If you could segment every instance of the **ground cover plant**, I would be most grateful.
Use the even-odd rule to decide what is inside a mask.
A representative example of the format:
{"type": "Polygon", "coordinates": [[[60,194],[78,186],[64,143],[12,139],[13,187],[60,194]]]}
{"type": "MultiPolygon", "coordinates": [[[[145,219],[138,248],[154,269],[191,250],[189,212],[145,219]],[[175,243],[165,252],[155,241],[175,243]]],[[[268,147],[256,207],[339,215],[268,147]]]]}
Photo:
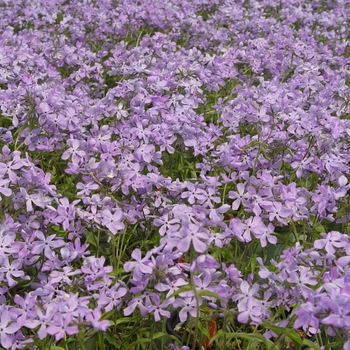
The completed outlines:
{"type": "Polygon", "coordinates": [[[75,350],[80,349],[189,349],[187,345],[166,332],[166,322],[175,310],[182,324],[189,321],[191,344],[219,349],[350,349],[350,243],[349,239],[350,107],[350,1],[292,0],[288,1],[194,0],[189,1],[127,0],[0,0],[0,348],[5,349],[75,350]],[[216,327],[210,327],[215,316],[216,327]]]}

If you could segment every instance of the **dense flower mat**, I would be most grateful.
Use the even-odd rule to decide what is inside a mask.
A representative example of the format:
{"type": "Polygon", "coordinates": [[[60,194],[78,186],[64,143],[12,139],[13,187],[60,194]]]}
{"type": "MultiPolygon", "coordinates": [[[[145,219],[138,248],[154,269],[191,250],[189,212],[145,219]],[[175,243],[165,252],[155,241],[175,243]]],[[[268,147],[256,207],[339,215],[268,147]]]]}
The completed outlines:
{"type": "MultiPolygon", "coordinates": [[[[3,349],[162,349],[182,346],[165,333],[164,325],[172,310],[177,309],[181,321],[215,313],[223,326],[210,338],[216,349],[280,349],[291,342],[299,350],[304,344],[315,349],[350,348],[350,243],[349,239],[350,109],[350,0],[321,1],[162,0],[0,0],[0,314],[0,342],[3,349]]],[[[196,338],[210,336],[198,320],[196,338]]]]}

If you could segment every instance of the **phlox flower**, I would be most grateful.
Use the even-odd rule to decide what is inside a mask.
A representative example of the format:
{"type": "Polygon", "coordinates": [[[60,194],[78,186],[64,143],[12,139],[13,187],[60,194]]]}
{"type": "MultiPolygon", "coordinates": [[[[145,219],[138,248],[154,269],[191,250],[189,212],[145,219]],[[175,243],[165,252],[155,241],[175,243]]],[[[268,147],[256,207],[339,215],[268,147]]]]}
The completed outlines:
{"type": "Polygon", "coordinates": [[[3,310],[1,313],[0,320],[0,340],[1,344],[5,349],[9,349],[13,343],[13,339],[12,335],[17,332],[20,328],[20,327],[17,323],[12,321],[11,314],[11,312],[7,310],[3,310]]]}
{"type": "Polygon", "coordinates": [[[67,160],[71,155],[72,157],[72,159],[73,163],[78,164],[79,164],[83,156],[84,157],[86,154],[86,152],[80,148],[80,141],[75,139],[69,139],[67,142],[67,143],[70,147],[63,153],[61,158],[64,160],[67,160]]]}
{"type": "Polygon", "coordinates": [[[248,302],[248,303],[244,308],[241,306],[238,307],[239,314],[237,318],[238,321],[242,323],[247,323],[249,319],[250,318],[254,324],[261,324],[261,320],[262,312],[261,308],[257,305],[251,302],[248,302]]]}
{"type": "Polygon", "coordinates": [[[332,231],[328,233],[323,233],[319,234],[324,238],[316,240],[315,239],[314,246],[315,248],[319,249],[323,249],[323,248],[330,254],[334,254],[335,252],[335,248],[342,248],[346,246],[348,242],[348,236],[344,235],[337,231],[332,231]]]}
{"type": "MultiPolygon", "coordinates": [[[[0,193],[1,193],[6,196],[10,196],[12,194],[12,190],[7,186],[10,182],[10,180],[5,179],[1,179],[0,182],[0,193]]],[[[2,199],[0,195],[0,197],[0,202],[2,199]]]]}
{"type": "Polygon", "coordinates": [[[13,277],[28,280],[30,276],[25,276],[25,273],[21,270],[23,262],[19,259],[13,260],[12,263],[6,255],[1,262],[0,267],[0,281],[4,281],[4,276],[6,279],[9,287],[13,287],[13,286],[17,285],[18,282],[13,279],[13,277]]]}
{"type": "Polygon", "coordinates": [[[164,215],[158,218],[154,219],[154,225],[158,227],[160,227],[159,232],[160,235],[163,236],[168,232],[172,232],[176,230],[179,226],[179,220],[177,219],[169,219],[169,215],[167,214],[164,215]]]}
{"type": "Polygon", "coordinates": [[[153,304],[149,305],[148,307],[148,311],[150,312],[154,312],[154,318],[156,322],[160,321],[161,320],[161,316],[168,318],[170,318],[170,311],[164,309],[168,307],[172,302],[172,300],[165,300],[162,302],[160,302],[160,298],[159,295],[155,294],[156,295],[152,295],[152,298],[153,304]]]}
{"type": "Polygon", "coordinates": [[[44,208],[51,203],[51,199],[43,194],[41,190],[40,190],[36,193],[28,193],[26,189],[22,187],[21,186],[20,191],[26,202],[26,208],[28,212],[34,211],[33,206],[33,204],[41,208],[44,208]]]}
{"type": "Polygon", "coordinates": [[[97,303],[100,308],[104,307],[105,311],[108,312],[110,311],[114,308],[120,308],[121,305],[123,300],[122,298],[129,292],[126,288],[122,287],[119,288],[117,285],[112,286],[114,287],[108,289],[104,292],[99,294],[97,298],[97,303]]]}
{"type": "MultiPolygon", "coordinates": [[[[175,308],[180,307],[181,307],[181,309],[179,313],[179,318],[181,322],[185,322],[187,320],[188,314],[189,313],[192,317],[196,317],[197,315],[197,307],[199,307],[196,302],[196,298],[186,297],[184,298],[179,298],[174,301],[173,305],[175,308]]],[[[199,304],[201,304],[201,298],[199,298],[199,304]]]]}
{"type": "Polygon", "coordinates": [[[146,316],[148,313],[148,309],[145,307],[144,302],[144,296],[137,296],[133,298],[132,298],[128,304],[128,305],[125,309],[124,307],[123,313],[126,317],[127,316],[131,315],[134,311],[137,306],[142,316],[146,316]]]}
{"type": "Polygon", "coordinates": [[[132,252],[131,257],[136,261],[130,261],[125,263],[124,265],[124,269],[127,273],[128,272],[133,269],[134,269],[134,280],[138,280],[142,279],[143,274],[151,274],[153,271],[152,267],[150,267],[147,263],[151,261],[149,259],[151,254],[147,253],[145,257],[143,259],[142,257],[140,249],[137,248],[132,252]]]}
{"type": "Polygon", "coordinates": [[[86,321],[90,322],[91,326],[95,329],[105,332],[110,325],[110,322],[107,320],[101,320],[101,311],[99,308],[95,308],[92,312],[88,313],[85,317],[86,321]]]}
{"type": "Polygon", "coordinates": [[[232,205],[232,210],[238,210],[241,205],[243,200],[248,200],[251,196],[248,194],[246,193],[245,195],[245,184],[243,183],[238,183],[237,186],[237,191],[239,192],[229,191],[228,197],[235,200],[233,201],[232,205]]]}
{"type": "Polygon", "coordinates": [[[255,234],[255,237],[259,239],[260,239],[261,245],[262,247],[266,247],[267,243],[267,241],[272,244],[276,244],[277,242],[277,238],[273,235],[271,234],[274,232],[275,228],[270,222],[267,227],[265,226],[261,234],[255,234]]]}
{"type": "Polygon", "coordinates": [[[300,296],[300,292],[306,299],[312,292],[312,290],[308,287],[306,285],[314,285],[318,284],[316,276],[313,273],[310,268],[302,266],[301,266],[296,270],[294,271],[290,271],[289,276],[287,279],[288,282],[294,283],[296,284],[294,288],[293,289],[293,295],[297,298],[301,297],[300,296]]]}
{"type": "Polygon", "coordinates": [[[259,216],[255,216],[247,219],[243,225],[244,227],[244,232],[242,237],[244,238],[246,242],[250,242],[251,240],[251,233],[253,233],[255,237],[260,237],[261,233],[262,235],[263,233],[266,228],[266,227],[259,216]]]}
{"type": "Polygon", "coordinates": [[[48,334],[55,336],[56,341],[63,339],[66,333],[70,335],[76,334],[79,333],[79,329],[77,325],[72,325],[73,319],[72,313],[68,313],[64,315],[60,313],[56,313],[48,328],[46,330],[48,334]]]}
{"type": "Polygon", "coordinates": [[[181,252],[185,252],[189,251],[192,242],[194,248],[196,252],[200,253],[204,252],[207,248],[208,244],[207,242],[203,242],[202,240],[208,240],[209,236],[206,230],[200,226],[195,224],[188,224],[188,228],[183,226],[181,231],[182,237],[178,243],[177,247],[181,252]]]}
{"type": "Polygon", "coordinates": [[[239,293],[233,296],[233,301],[238,301],[238,304],[242,306],[244,305],[248,305],[248,303],[254,303],[255,297],[257,294],[259,289],[259,285],[256,283],[252,286],[250,286],[248,282],[244,280],[240,283],[240,287],[241,293],[239,293]]]}
{"type": "Polygon", "coordinates": [[[110,210],[106,209],[102,212],[102,224],[106,226],[114,235],[119,231],[123,229],[124,229],[124,223],[120,222],[123,216],[123,212],[118,207],[112,214],[110,210]]]}
{"type": "Polygon", "coordinates": [[[316,333],[316,331],[319,327],[319,321],[317,317],[316,316],[321,310],[322,312],[322,308],[314,306],[313,302],[309,301],[307,301],[307,302],[301,305],[296,309],[292,312],[297,316],[297,318],[294,324],[294,328],[297,329],[303,328],[301,329],[305,330],[312,331],[312,333],[316,333]]]}
{"type": "Polygon", "coordinates": [[[167,278],[164,282],[166,283],[162,283],[160,282],[156,284],[155,289],[162,292],[168,291],[166,295],[166,298],[172,297],[170,296],[177,291],[181,286],[188,285],[188,282],[187,282],[183,279],[181,277],[173,281],[171,281],[167,278]]]}
{"type": "Polygon", "coordinates": [[[282,205],[281,203],[277,202],[273,202],[272,205],[266,207],[267,212],[269,213],[269,217],[270,221],[277,220],[281,223],[285,225],[287,224],[286,220],[285,219],[293,214],[292,210],[282,205]]]}

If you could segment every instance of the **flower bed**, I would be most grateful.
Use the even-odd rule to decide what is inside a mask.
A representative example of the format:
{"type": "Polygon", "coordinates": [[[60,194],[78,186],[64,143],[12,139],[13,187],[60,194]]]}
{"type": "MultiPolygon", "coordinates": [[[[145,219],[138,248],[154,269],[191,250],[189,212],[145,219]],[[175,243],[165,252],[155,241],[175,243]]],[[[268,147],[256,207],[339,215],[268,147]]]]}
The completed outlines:
{"type": "Polygon", "coordinates": [[[182,345],[165,330],[166,320],[176,308],[181,322],[194,318],[193,336],[220,350],[230,345],[244,349],[282,349],[286,344],[317,349],[350,349],[350,244],[349,240],[350,106],[350,1],[291,0],[287,2],[212,0],[177,1],[79,0],[1,1],[0,7],[0,343],[3,349],[176,349],[182,345]],[[212,335],[200,320],[202,314],[219,316],[221,327],[212,335]]]}

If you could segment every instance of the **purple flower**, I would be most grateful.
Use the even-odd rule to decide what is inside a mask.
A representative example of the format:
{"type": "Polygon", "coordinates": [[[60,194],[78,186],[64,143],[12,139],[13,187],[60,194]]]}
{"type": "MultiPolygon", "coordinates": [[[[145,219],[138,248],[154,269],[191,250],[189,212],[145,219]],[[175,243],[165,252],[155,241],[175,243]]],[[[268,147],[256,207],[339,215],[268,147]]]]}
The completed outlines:
{"type": "Polygon", "coordinates": [[[197,199],[198,199],[201,194],[205,193],[205,191],[203,189],[197,188],[198,187],[194,184],[190,182],[185,182],[185,184],[184,186],[189,190],[187,191],[183,191],[181,194],[181,198],[188,198],[188,202],[191,204],[194,204],[196,200],[197,199]]]}
{"type": "Polygon", "coordinates": [[[254,324],[261,324],[262,320],[261,322],[262,311],[258,301],[250,301],[243,307],[242,303],[238,305],[238,310],[239,314],[237,318],[238,321],[242,323],[247,323],[249,319],[250,318],[254,324]]]}
{"type": "Polygon", "coordinates": [[[171,297],[172,294],[180,288],[180,287],[189,284],[185,280],[181,278],[178,278],[174,281],[170,281],[170,279],[166,279],[164,284],[160,282],[155,285],[155,289],[162,292],[168,291],[166,295],[166,299],[167,298],[171,297]]]}
{"type": "Polygon", "coordinates": [[[270,222],[267,227],[264,228],[262,233],[260,234],[255,234],[255,237],[259,239],[260,239],[261,245],[263,247],[265,247],[267,244],[267,240],[272,244],[276,244],[277,242],[277,238],[273,235],[271,234],[274,232],[275,228],[270,222]]]}
{"type": "Polygon", "coordinates": [[[61,238],[57,238],[55,234],[47,237],[46,238],[42,231],[36,231],[35,236],[35,237],[39,239],[39,241],[34,241],[32,247],[32,253],[36,255],[40,255],[43,251],[45,256],[45,257],[49,259],[52,259],[53,255],[53,251],[52,249],[64,246],[65,242],[61,238]]]}
{"type": "Polygon", "coordinates": [[[71,313],[68,313],[64,315],[60,313],[56,313],[51,324],[46,330],[48,334],[55,336],[56,341],[63,339],[66,333],[70,335],[76,334],[79,333],[79,329],[77,325],[71,325],[72,321],[73,321],[73,317],[71,313]]]}
{"type": "Polygon", "coordinates": [[[241,305],[241,307],[244,307],[244,305],[252,304],[256,301],[255,297],[257,294],[259,290],[259,285],[256,283],[252,286],[251,287],[247,281],[242,281],[240,285],[240,287],[241,293],[239,293],[233,296],[232,300],[234,301],[238,301],[238,305],[241,305]]]}
{"type": "Polygon", "coordinates": [[[37,314],[35,310],[35,305],[36,307],[37,300],[36,296],[31,295],[26,293],[25,298],[23,298],[17,294],[14,296],[14,300],[18,306],[20,307],[15,309],[18,313],[17,323],[21,326],[29,324],[34,324],[34,328],[39,325],[39,321],[37,319],[36,321],[37,315],[37,314]]]}
{"type": "Polygon", "coordinates": [[[2,312],[1,310],[0,323],[0,338],[1,344],[5,349],[9,349],[13,343],[13,339],[14,340],[12,336],[20,329],[20,327],[17,323],[12,321],[11,316],[11,312],[7,310],[3,310],[2,312]]]}
{"type": "Polygon", "coordinates": [[[323,233],[319,234],[324,238],[322,239],[315,240],[314,245],[315,248],[320,249],[325,248],[326,252],[330,254],[334,254],[335,252],[335,248],[342,248],[346,246],[348,242],[348,236],[344,235],[337,231],[332,231],[328,233],[323,233]]]}
{"type": "Polygon", "coordinates": [[[220,204],[221,200],[219,196],[217,196],[217,192],[215,189],[211,188],[207,188],[207,190],[202,192],[202,194],[199,194],[197,195],[198,201],[201,205],[205,207],[214,208],[214,206],[213,202],[218,204],[219,202],[220,204]]]}
{"type": "Polygon", "coordinates": [[[86,258],[83,267],[82,265],[81,270],[85,275],[85,283],[89,290],[97,290],[104,286],[104,284],[108,285],[111,283],[112,277],[107,274],[113,270],[112,266],[104,266],[105,260],[106,260],[104,256],[97,258],[92,256],[86,258]]]}
{"type": "Polygon", "coordinates": [[[21,187],[20,190],[21,194],[22,194],[26,201],[26,208],[28,212],[33,211],[33,204],[34,204],[41,208],[45,208],[47,205],[51,203],[51,199],[50,198],[43,195],[42,191],[36,192],[38,193],[29,194],[25,188],[21,187]]]}
{"type": "Polygon", "coordinates": [[[102,212],[102,224],[106,226],[114,235],[119,231],[123,229],[124,229],[124,223],[120,222],[123,216],[123,212],[118,208],[116,208],[116,209],[113,214],[112,214],[110,210],[106,209],[102,212]]]}
{"type": "Polygon", "coordinates": [[[91,191],[97,190],[99,187],[99,185],[94,183],[95,182],[90,182],[83,184],[85,183],[78,182],[76,186],[76,188],[80,190],[77,194],[79,196],[86,196],[90,195],[91,191]]]}
{"type": "Polygon", "coordinates": [[[233,191],[229,191],[229,195],[228,193],[229,198],[234,199],[233,203],[232,204],[232,210],[238,210],[242,202],[242,201],[247,200],[251,197],[249,194],[244,194],[245,192],[245,184],[241,183],[240,182],[237,186],[238,193],[233,191]]]}
{"type": "Polygon", "coordinates": [[[105,293],[100,293],[98,296],[98,300],[97,302],[99,307],[104,307],[105,311],[108,312],[115,308],[116,308],[120,307],[123,301],[122,297],[126,295],[128,291],[126,288],[117,286],[118,285],[114,285],[113,287],[105,291],[105,293]]]}
{"type": "Polygon", "coordinates": [[[144,296],[135,296],[129,303],[127,307],[123,310],[124,315],[127,316],[131,315],[134,311],[137,306],[142,316],[146,316],[148,314],[148,310],[145,306],[143,300],[144,300],[144,296]]]}
{"type": "Polygon", "coordinates": [[[51,272],[49,281],[54,285],[63,282],[68,284],[68,285],[72,284],[72,280],[70,278],[71,276],[75,276],[76,275],[81,274],[81,270],[77,269],[75,270],[70,266],[64,266],[62,271],[58,271],[56,270],[51,272]]]}
{"type": "Polygon", "coordinates": [[[178,243],[177,248],[182,252],[188,252],[192,242],[194,248],[196,252],[200,253],[204,252],[207,248],[208,244],[207,242],[203,242],[202,240],[208,240],[209,236],[206,229],[198,225],[194,224],[189,224],[188,227],[183,226],[181,230],[182,237],[178,243]]]}
{"type": "Polygon", "coordinates": [[[172,302],[171,300],[166,300],[160,303],[160,299],[159,295],[156,294],[151,297],[153,304],[148,306],[148,311],[150,312],[154,312],[154,318],[156,322],[160,321],[162,316],[167,317],[165,318],[170,318],[170,312],[167,310],[163,310],[168,307],[172,302]]]}
{"type": "Polygon", "coordinates": [[[83,156],[84,157],[86,154],[86,152],[82,150],[80,146],[81,142],[78,141],[80,140],[73,139],[69,139],[67,142],[67,143],[70,147],[63,153],[61,158],[64,160],[67,160],[71,155],[73,163],[79,164],[83,156]]]}
{"type": "Polygon", "coordinates": [[[292,215],[293,211],[288,208],[284,207],[281,203],[277,202],[273,202],[272,205],[266,207],[267,212],[269,213],[269,217],[270,221],[273,221],[274,219],[278,220],[282,224],[286,225],[287,223],[285,219],[286,218],[292,215]]]}
{"type": "Polygon", "coordinates": [[[143,162],[150,163],[155,153],[155,148],[154,146],[150,144],[151,145],[142,145],[138,148],[136,149],[135,153],[135,157],[138,161],[143,162]]]}
{"type": "Polygon", "coordinates": [[[315,307],[313,303],[311,301],[307,301],[307,302],[301,305],[296,309],[292,312],[296,315],[297,315],[297,319],[294,324],[294,328],[297,329],[303,328],[304,330],[308,330],[310,331],[309,327],[312,327],[313,333],[319,328],[319,321],[317,317],[316,316],[322,309],[319,307],[315,307]]]}
{"type": "Polygon", "coordinates": [[[21,270],[23,262],[19,259],[14,260],[10,262],[8,257],[6,255],[1,262],[0,267],[0,281],[2,280],[3,282],[5,275],[9,287],[14,287],[17,283],[13,278],[13,277],[20,278],[27,280],[31,279],[30,278],[29,276],[25,276],[25,273],[21,270]]]}
{"type": "Polygon", "coordinates": [[[158,227],[159,226],[160,226],[159,233],[162,237],[163,236],[168,232],[170,232],[170,233],[176,230],[179,226],[179,220],[177,219],[169,219],[169,215],[167,214],[165,215],[164,215],[159,218],[154,219],[154,225],[158,227]]]}
{"type": "MultiPolygon", "coordinates": [[[[0,193],[1,193],[6,196],[10,196],[12,194],[12,190],[6,186],[6,185],[10,183],[10,180],[2,179],[0,181],[0,193]]],[[[0,202],[2,199],[0,195],[0,197],[0,202]]]]}
{"type": "Polygon", "coordinates": [[[260,237],[263,233],[266,228],[262,221],[262,220],[259,216],[255,216],[247,219],[243,225],[244,227],[243,239],[244,238],[246,242],[250,242],[251,240],[251,233],[253,233],[255,237],[260,237]]]}
{"type": "MultiPolygon", "coordinates": [[[[192,317],[196,317],[197,313],[197,307],[200,305],[197,305],[196,300],[195,298],[187,297],[183,298],[179,298],[174,301],[173,306],[177,308],[177,307],[181,307],[181,309],[179,313],[179,318],[181,322],[185,322],[187,320],[188,314],[189,313],[192,317]]],[[[199,301],[201,305],[201,298],[199,298],[199,301]]]]}
{"type": "Polygon", "coordinates": [[[151,262],[149,261],[150,253],[147,253],[145,257],[143,259],[142,257],[140,249],[136,248],[132,253],[131,256],[135,261],[136,262],[130,261],[125,263],[124,265],[124,269],[127,273],[128,272],[133,269],[134,269],[134,279],[139,280],[142,278],[142,274],[151,274],[153,271],[152,267],[150,267],[147,263],[151,262]]]}
{"type": "Polygon", "coordinates": [[[46,314],[43,313],[44,310],[43,310],[39,307],[36,308],[37,318],[37,320],[27,319],[25,322],[25,326],[32,329],[33,328],[37,328],[35,327],[40,326],[40,328],[37,332],[38,335],[40,339],[44,339],[46,337],[47,333],[46,331],[49,324],[56,312],[56,308],[55,307],[52,303],[47,303],[49,304],[45,304],[45,308],[46,314]]]}
{"type": "Polygon", "coordinates": [[[91,326],[95,329],[101,330],[101,331],[105,332],[110,325],[110,322],[107,320],[100,320],[101,318],[101,310],[98,308],[96,308],[90,313],[85,316],[86,321],[90,322],[91,326]]]}
{"type": "Polygon", "coordinates": [[[302,295],[306,298],[312,293],[312,290],[305,285],[314,285],[318,284],[316,276],[313,273],[308,267],[300,266],[296,271],[292,271],[291,270],[290,275],[287,279],[287,281],[292,283],[296,283],[296,285],[293,289],[293,295],[297,298],[299,298],[299,294],[301,290],[302,295]]]}

